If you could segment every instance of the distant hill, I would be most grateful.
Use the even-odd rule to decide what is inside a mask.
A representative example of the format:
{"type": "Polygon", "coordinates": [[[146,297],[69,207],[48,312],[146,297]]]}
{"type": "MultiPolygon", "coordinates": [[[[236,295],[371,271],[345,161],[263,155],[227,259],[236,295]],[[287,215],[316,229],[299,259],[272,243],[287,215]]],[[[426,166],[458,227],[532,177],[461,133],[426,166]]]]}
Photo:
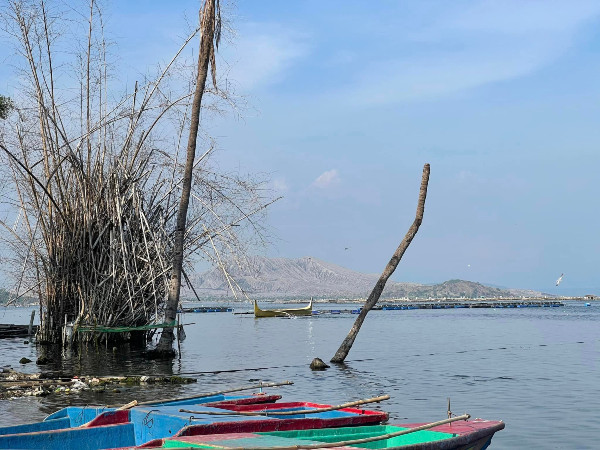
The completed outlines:
{"type": "Polygon", "coordinates": [[[9,299],[10,295],[10,293],[6,290],[2,288],[0,288],[0,305],[3,305],[7,303],[9,299]]]}
{"type": "MultiPolygon", "coordinates": [[[[305,299],[311,297],[318,299],[363,299],[368,296],[379,277],[379,274],[365,274],[311,257],[305,257],[297,259],[252,257],[248,269],[242,269],[237,266],[229,266],[226,271],[248,295],[251,299],[275,299],[284,300],[305,299]]],[[[482,298],[521,296],[541,296],[541,292],[526,290],[502,289],[464,280],[450,280],[442,283],[430,285],[388,281],[381,299],[400,298],[420,299],[435,298],[482,298]]],[[[234,298],[222,270],[214,269],[191,278],[199,297],[206,299],[234,298]]],[[[243,296],[237,295],[241,300],[243,296]]]]}
{"type": "Polygon", "coordinates": [[[29,305],[34,303],[37,301],[33,298],[28,296],[21,296],[17,299],[15,299],[15,296],[9,291],[4,288],[0,288],[0,305],[4,306],[11,300],[11,305],[18,306],[29,305]]]}

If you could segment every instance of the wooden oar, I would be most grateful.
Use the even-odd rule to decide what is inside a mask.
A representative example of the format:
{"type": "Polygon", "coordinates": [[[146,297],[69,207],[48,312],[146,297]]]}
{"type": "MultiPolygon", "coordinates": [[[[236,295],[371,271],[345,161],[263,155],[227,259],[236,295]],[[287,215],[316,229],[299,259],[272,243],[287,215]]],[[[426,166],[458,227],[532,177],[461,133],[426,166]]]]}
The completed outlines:
{"type": "Polygon", "coordinates": [[[341,442],[301,445],[294,447],[296,449],[302,449],[306,450],[322,448],[329,448],[343,446],[349,446],[388,439],[429,429],[434,427],[461,420],[467,420],[471,417],[468,413],[463,415],[454,417],[412,428],[380,436],[351,440],[341,442]]]}
{"type": "Polygon", "coordinates": [[[282,381],[284,382],[270,383],[262,383],[223,390],[186,397],[172,398],[168,399],[150,400],[152,401],[139,402],[138,405],[147,405],[187,400],[192,400],[192,399],[209,397],[228,393],[260,388],[276,387],[278,386],[291,385],[294,383],[291,381],[282,381]]]}
{"type": "Polygon", "coordinates": [[[304,414],[313,414],[337,410],[357,406],[364,404],[378,402],[389,399],[390,395],[385,395],[377,397],[345,403],[340,405],[323,408],[317,408],[308,410],[284,411],[274,411],[264,410],[251,412],[243,411],[196,411],[181,409],[178,411],[193,414],[220,415],[232,415],[255,416],[282,416],[304,414]]]}
{"type": "Polygon", "coordinates": [[[137,400],[133,400],[133,401],[123,405],[120,407],[116,409],[119,410],[125,410],[130,409],[133,407],[137,406],[138,404],[137,400]]]}
{"type": "MultiPolygon", "coordinates": [[[[470,414],[465,414],[463,415],[431,423],[401,431],[373,437],[336,442],[309,444],[304,445],[284,446],[263,447],[263,450],[306,450],[326,448],[331,448],[349,446],[388,439],[432,428],[441,425],[461,420],[466,420],[470,418],[470,414]]],[[[243,450],[247,447],[230,447],[226,450],[243,450]]],[[[400,449],[410,446],[407,444],[406,446],[392,447],[389,450],[400,449]]]]}

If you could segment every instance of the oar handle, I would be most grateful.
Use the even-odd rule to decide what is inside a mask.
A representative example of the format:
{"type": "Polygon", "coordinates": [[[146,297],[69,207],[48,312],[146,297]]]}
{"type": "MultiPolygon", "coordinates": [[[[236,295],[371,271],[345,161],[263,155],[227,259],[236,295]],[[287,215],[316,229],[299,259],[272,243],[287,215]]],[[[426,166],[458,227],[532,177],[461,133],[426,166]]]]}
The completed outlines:
{"type": "Polygon", "coordinates": [[[122,407],[117,408],[117,410],[127,410],[138,405],[138,401],[136,400],[135,400],[128,403],[121,406],[122,407]]]}
{"type": "Polygon", "coordinates": [[[246,411],[195,411],[184,409],[180,409],[179,412],[194,414],[217,415],[231,415],[254,416],[283,416],[303,414],[314,414],[358,406],[363,404],[374,403],[389,399],[390,395],[384,395],[382,396],[345,403],[337,406],[330,406],[323,408],[316,408],[308,410],[284,411],[270,411],[266,409],[252,412],[246,411]]]}

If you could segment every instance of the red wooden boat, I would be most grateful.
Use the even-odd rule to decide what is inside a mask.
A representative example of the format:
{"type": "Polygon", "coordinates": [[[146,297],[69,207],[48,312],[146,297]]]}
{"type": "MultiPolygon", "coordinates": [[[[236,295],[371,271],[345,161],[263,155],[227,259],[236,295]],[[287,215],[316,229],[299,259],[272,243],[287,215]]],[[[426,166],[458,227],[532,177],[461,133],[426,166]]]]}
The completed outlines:
{"type": "Polygon", "coordinates": [[[230,433],[261,432],[319,429],[324,428],[356,426],[383,423],[389,419],[389,413],[379,411],[354,408],[343,408],[315,414],[305,413],[305,411],[324,409],[331,406],[327,405],[307,402],[285,402],[279,403],[256,405],[219,405],[218,408],[243,413],[263,413],[265,418],[261,419],[255,416],[250,417],[255,420],[242,420],[192,425],[186,427],[180,431],[179,436],[187,436],[230,433]],[[280,416],[276,413],[297,411],[299,413],[286,416],[280,416]]]}

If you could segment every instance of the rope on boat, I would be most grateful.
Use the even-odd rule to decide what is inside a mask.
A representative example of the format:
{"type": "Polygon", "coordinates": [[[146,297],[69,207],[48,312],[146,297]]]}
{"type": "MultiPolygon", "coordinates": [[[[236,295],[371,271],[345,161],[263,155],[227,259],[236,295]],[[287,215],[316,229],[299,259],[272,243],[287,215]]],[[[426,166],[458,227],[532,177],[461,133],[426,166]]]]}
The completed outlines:
{"type": "Polygon", "coordinates": [[[154,400],[142,402],[139,402],[138,405],[147,405],[163,403],[201,398],[209,397],[228,393],[260,388],[276,387],[281,386],[290,385],[295,384],[291,381],[282,381],[284,382],[264,383],[262,382],[258,384],[250,385],[219,391],[195,395],[193,396],[158,400],[154,400]]]}
{"type": "Polygon", "coordinates": [[[317,408],[308,410],[286,411],[270,411],[266,409],[264,410],[251,412],[247,411],[195,411],[183,409],[180,409],[179,412],[194,414],[221,415],[231,415],[254,416],[284,416],[304,414],[313,414],[337,410],[361,405],[369,403],[374,403],[389,399],[390,395],[385,395],[377,397],[350,402],[335,406],[332,406],[324,408],[317,408]]]}
{"type": "MultiPolygon", "coordinates": [[[[451,418],[400,431],[383,435],[366,438],[335,442],[325,442],[312,444],[289,446],[278,446],[268,447],[269,450],[306,450],[326,448],[331,448],[347,446],[389,439],[400,436],[412,433],[429,429],[434,427],[461,420],[467,420],[471,417],[468,413],[463,415],[451,418]]],[[[394,449],[400,449],[406,447],[411,447],[415,444],[409,444],[405,446],[391,447],[394,449]]],[[[231,447],[227,450],[244,450],[244,447],[231,447]]]]}

